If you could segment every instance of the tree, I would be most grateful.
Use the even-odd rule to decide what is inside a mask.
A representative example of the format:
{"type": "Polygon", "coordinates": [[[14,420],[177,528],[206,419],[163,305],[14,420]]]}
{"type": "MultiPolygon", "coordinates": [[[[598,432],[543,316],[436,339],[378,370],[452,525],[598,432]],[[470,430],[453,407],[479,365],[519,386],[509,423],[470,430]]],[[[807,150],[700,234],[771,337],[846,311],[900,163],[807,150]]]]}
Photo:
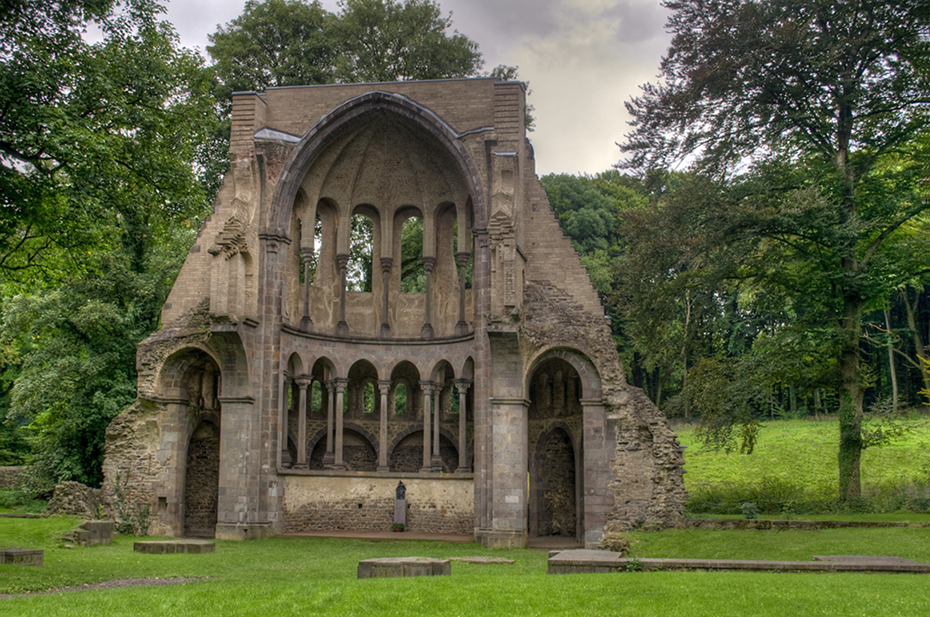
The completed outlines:
{"type": "Polygon", "coordinates": [[[263,90],[270,87],[331,83],[368,82],[474,76],[483,64],[476,43],[457,32],[448,33],[452,15],[444,17],[438,4],[429,0],[344,0],[338,14],[327,13],[316,0],[250,0],[245,4],[244,13],[208,37],[212,44],[206,48],[215,61],[216,72],[227,94],[235,90],[263,90]]]}
{"type": "MultiPolygon", "coordinates": [[[[831,254],[819,263],[830,267],[821,280],[829,291],[825,304],[835,325],[837,376],[842,391],[839,459],[841,499],[859,495],[859,462],[862,445],[863,396],[867,381],[860,365],[860,334],[863,309],[886,292],[873,269],[885,273],[890,251],[885,250],[900,229],[927,209],[925,199],[889,198],[881,181],[895,174],[884,167],[926,128],[927,80],[924,72],[928,42],[920,36],[930,22],[930,6],[920,0],[843,2],[835,0],[778,0],[767,2],[744,0],[669,0],[665,5],[673,11],[667,26],[674,38],[661,66],[662,84],[644,86],[642,94],[628,103],[633,129],[621,148],[631,156],[625,164],[642,171],[693,156],[695,169],[723,177],[745,168],[748,162],[775,159],[803,162],[816,181],[809,198],[825,200],[830,206],[810,211],[834,219],[818,229],[823,233],[795,255],[817,264],[824,240],[831,254]]],[[[775,225],[767,235],[785,247],[805,236],[775,225]]],[[[754,231],[760,231],[767,225],[760,220],[754,231]]]]}
{"type": "Polygon", "coordinates": [[[9,424],[30,423],[33,450],[32,467],[42,485],[70,479],[99,484],[105,428],[111,419],[135,398],[134,347],[158,325],[159,311],[201,218],[210,211],[195,147],[214,133],[217,123],[210,78],[198,55],[179,49],[172,27],[157,19],[162,7],[147,0],[48,3],[21,0],[0,20],[0,150],[0,364],[3,368],[0,410],[9,424]],[[92,44],[84,40],[85,19],[97,19],[103,40],[92,44]]]}
{"type": "Polygon", "coordinates": [[[211,43],[206,49],[215,61],[214,69],[225,90],[223,98],[227,98],[232,91],[261,90],[271,87],[333,83],[336,77],[336,62],[340,46],[332,33],[336,18],[315,1],[309,3],[303,0],[249,0],[244,4],[243,13],[208,36],[211,43]]]}
{"type": "Polygon", "coordinates": [[[198,55],[176,49],[177,40],[170,26],[156,19],[161,8],[145,0],[134,0],[121,7],[110,2],[77,2],[47,3],[22,0],[0,24],[0,170],[0,282],[25,284],[33,288],[41,281],[56,283],[67,273],[84,272],[99,254],[128,243],[139,247],[155,217],[150,212],[161,209],[184,221],[203,209],[203,193],[192,165],[194,145],[202,141],[216,123],[209,81],[198,55]],[[81,38],[88,18],[97,19],[105,39],[91,45],[81,38]]]}
{"type": "Polygon", "coordinates": [[[336,33],[346,43],[338,64],[338,80],[342,82],[383,82],[403,80],[418,80],[473,76],[480,70],[483,60],[476,43],[458,32],[447,33],[452,24],[451,14],[444,17],[438,4],[430,0],[405,0],[401,3],[395,0],[342,0],[336,33]]]}

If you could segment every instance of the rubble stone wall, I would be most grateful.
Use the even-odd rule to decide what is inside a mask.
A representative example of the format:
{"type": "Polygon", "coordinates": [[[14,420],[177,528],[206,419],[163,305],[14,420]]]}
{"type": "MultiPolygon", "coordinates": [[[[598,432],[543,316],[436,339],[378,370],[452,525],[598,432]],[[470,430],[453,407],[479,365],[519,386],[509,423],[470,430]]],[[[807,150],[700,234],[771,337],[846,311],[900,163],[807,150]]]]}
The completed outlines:
{"type": "MultiPolygon", "coordinates": [[[[389,530],[393,522],[395,491],[399,478],[365,478],[318,476],[284,476],[285,496],[284,533],[335,530],[389,530]]],[[[471,534],[474,527],[473,480],[452,478],[439,480],[412,478],[405,478],[407,509],[407,530],[420,532],[471,534]]]]}

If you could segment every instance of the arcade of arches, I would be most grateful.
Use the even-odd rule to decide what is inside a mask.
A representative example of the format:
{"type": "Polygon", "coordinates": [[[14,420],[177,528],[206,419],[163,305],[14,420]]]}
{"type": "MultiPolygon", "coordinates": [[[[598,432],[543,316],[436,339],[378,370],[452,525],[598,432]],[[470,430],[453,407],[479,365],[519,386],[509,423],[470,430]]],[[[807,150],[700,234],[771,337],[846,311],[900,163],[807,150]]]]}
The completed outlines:
{"type": "Polygon", "coordinates": [[[671,527],[683,520],[682,450],[664,417],[641,392],[627,384],[599,298],[551,210],[535,172],[534,153],[525,133],[525,84],[482,78],[474,79],[278,88],[233,95],[229,173],[162,310],[161,329],[138,346],[138,399],[108,427],[105,490],[112,497],[116,478],[129,478],[134,501],[153,512],[150,534],[246,539],[306,530],[391,529],[397,481],[406,484],[407,526],[414,531],[469,534],[486,546],[524,546],[533,537],[558,535],[595,548],[610,534],[645,523],[671,527]]]}

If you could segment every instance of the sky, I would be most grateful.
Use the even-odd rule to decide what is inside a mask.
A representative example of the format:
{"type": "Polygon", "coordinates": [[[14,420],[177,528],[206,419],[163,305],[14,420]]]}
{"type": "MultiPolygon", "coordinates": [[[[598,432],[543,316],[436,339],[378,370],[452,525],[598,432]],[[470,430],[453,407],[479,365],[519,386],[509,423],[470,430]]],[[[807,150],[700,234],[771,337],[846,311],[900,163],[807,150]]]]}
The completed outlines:
{"type": "MultiPolygon", "coordinates": [[[[536,130],[529,135],[536,154],[537,175],[553,173],[592,174],[609,169],[621,156],[617,144],[629,130],[624,103],[639,93],[639,85],[656,81],[660,59],[671,41],[664,28],[668,13],[657,0],[438,0],[444,14],[452,13],[453,28],[478,43],[487,71],[501,64],[519,67],[519,78],[530,85],[529,103],[535,106],[536,130]]],[[[167,19],[175,26],[184,47],[198,48],[206,57],[207,35],[241,14],[245,0],[167,0],[167,19]]],[[[322,0],[323,7],[332,12],[338,12],[337,0],[322,0]]]]}

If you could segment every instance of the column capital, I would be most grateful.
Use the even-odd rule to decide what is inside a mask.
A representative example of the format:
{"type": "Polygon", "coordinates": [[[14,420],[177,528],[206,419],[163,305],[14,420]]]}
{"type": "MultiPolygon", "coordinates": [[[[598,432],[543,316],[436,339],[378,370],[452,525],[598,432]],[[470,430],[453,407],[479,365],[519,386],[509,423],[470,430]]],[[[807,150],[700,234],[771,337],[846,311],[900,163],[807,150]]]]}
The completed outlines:
{"type": "Polygon", "coordinates": [[[466,267],[468,261],[471,256],[471,252],[460,252],[455,254],[457,265],[461,268],[466,267]]]}
{"type": "Polygon", "coordinates": [[[473,381],[469,379],[454,379],[453,384],[461,391],[467,391],[470,387],[472,385],[473,381]]]}
{"type": "Polygon", "coordinates": [[[350,258],[350,254],[338,254],[335,256],[337,267],[341,269],[346,267],[350,258]]]}
{"type": "Polygon", "coordinates": [[[418,385],[419,385],[420,389],[429,394],[431,394],[442,384],[437,384],[436,382],[426,381],[419,381],[418,385]]]}
{"type": "Polygon", "coordinates": [[[389,380],[378,380],[377,384],[380,392],[384,394],[388,393],[393,382],[389,380]]]}
{"type": "Polygon", "coordinates": [[[436,258],[431,256],[423,256],[422,260],[424,268],[427,272],[431,272],[436,262],[436,258]]]}
{"type": "Polygon", "coordinates": [[[393,263],[393,257],[381,257],[380,260],[382,271],[387,272],[391,270],[393,263]]]}
{"type": "Polygon", "coordinates": [[[314,246],[301,246],[300,251],[303,257],[308,258],[313,256],[315,252],[314,246]]]}
{"type": "Polygon", "coordinates": [[[338,394],[339,393],[344,392],[350,381],[348,378],[335,378],[332,382],[338,394]]]}
{"type": "Polygon", "coordinates": [[[305,389],[309,387],[313,381],[312,377],[303,375],[293,379],[294,383],[301,389],[305,389]]]}

